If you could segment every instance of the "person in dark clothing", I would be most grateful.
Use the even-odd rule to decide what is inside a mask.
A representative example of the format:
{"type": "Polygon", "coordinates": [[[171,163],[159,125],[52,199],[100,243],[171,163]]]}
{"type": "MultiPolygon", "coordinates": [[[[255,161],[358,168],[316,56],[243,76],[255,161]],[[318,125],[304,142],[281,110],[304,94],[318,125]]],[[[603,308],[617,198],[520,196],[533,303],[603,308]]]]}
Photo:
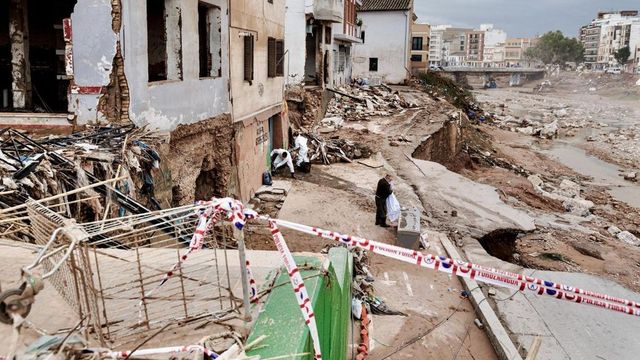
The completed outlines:
{"type": "Polygon", "coordinates": [[[393,191],[391,187],[391,177],[388,173],[386,176],[378,181],[375,197],[376,207],[376,225],[383,227],[390,227],[386,223],[387,212],[386,199],[391,195],[393,191]]]}

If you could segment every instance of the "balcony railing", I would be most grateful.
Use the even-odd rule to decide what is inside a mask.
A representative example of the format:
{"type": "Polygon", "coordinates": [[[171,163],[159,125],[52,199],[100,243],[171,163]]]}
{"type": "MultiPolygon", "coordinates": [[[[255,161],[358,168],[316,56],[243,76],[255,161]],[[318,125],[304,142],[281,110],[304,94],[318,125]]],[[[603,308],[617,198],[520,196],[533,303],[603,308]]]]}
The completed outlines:
{"type": "Polygon", "coordinates": [[[344,0],[314,0],[314,18],[318,20],[329,21],[339,23],[343,21],[344,0]]]}

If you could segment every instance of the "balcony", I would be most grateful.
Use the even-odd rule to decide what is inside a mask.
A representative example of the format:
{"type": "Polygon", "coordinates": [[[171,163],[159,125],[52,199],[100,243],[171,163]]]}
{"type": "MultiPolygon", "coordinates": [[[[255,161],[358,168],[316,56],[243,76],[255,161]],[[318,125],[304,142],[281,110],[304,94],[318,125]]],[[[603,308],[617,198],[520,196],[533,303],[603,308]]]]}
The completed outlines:
{"type": "Polygon", "coordinates": [[[339,23],[343,22],[344,0],[314,0],[313,12],[313,17],[318,20],[339,23]]]}

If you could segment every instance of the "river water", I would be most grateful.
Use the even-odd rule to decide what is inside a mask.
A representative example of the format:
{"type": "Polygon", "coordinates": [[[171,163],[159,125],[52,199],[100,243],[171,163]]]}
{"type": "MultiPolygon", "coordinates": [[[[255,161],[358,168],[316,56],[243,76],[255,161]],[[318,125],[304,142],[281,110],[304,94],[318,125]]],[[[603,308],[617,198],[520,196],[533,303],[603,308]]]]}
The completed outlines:
{"type": "Polygon", "coordinates": [[[540,150],[540,152],[545,154],[581,174],[593,178],[593,183],[599,185],[609,188],[608,192],[614,198],[636,208],[640,208],[640,185],[624,180],[621,174],[619,167],[615,165],[588,154],[586,151],[568,142],[559,140],[561,141],[555,141],[551,148],[547,150],[540,150]]]}

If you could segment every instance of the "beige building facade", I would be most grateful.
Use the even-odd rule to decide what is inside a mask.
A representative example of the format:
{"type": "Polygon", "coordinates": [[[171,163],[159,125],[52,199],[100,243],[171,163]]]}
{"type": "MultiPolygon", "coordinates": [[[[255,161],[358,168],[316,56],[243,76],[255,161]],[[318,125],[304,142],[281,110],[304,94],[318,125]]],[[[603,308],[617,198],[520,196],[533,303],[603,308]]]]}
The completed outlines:
{"type": "Polygon", "coordinates": [[[411,64],[411,69],[413,76],[422,71],[427,71],[429,66],[429,58],[430,36],[431,26],[428,24],[412,23],[411,64]]]}
{"type": "Polygon", "coordinates": [[[237,196],[243,200],[248,200],[262,184],[262,174],[270,169],[270,151],[275,148],[286,148],[288,144],[288,120],[283,105],[284,81],[284,38],[285,0],[233,0],[230,9],[230,19],[229,40],[232,117],[235,131],[235,160],[239,187],[237,196]]]}

